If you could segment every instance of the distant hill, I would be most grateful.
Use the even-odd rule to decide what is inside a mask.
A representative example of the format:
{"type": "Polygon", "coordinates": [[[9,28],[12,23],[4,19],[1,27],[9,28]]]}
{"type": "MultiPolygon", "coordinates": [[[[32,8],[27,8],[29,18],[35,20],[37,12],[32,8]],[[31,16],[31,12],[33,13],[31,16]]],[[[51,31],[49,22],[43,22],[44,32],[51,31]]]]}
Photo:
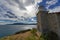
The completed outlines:
{"type": "Polygon", "coordinates": [[[20,23],[15,23],[13,24],[6,24],[9,25],[36,25],[36,22],[35,24],[33,23],[30,24],[26,23],[28,24],[20,23]]]}

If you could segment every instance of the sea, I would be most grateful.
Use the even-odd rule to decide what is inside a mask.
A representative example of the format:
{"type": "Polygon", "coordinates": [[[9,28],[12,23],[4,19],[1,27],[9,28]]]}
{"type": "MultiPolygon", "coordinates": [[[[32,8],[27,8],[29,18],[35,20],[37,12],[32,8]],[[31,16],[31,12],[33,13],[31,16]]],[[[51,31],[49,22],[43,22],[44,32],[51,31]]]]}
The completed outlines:
{"type": "Polygon", "coordinates": [[[0,25],[0,39],[2,37],[11,35],[16,33],[17,32],[24,30],[35,28],[37,28],[37,25],[0,25]]]}

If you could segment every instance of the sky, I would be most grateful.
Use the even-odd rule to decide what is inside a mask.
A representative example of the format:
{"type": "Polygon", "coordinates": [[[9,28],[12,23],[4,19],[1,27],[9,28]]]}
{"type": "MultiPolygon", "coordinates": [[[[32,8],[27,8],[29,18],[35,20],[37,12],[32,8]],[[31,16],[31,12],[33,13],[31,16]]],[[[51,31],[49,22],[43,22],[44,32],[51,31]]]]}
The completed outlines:
{"type": "Polygon", "coordinates": [[[41,0],[43,1],[38,4],[41,5],[45,6],[45,7],[50,13],[55,12],[60,12],[60,0],[41,0]]]}
{"type": "Polygon", "coordinates": [[[0,0],[0,4],[5,6],[6,7],[8,8],[6,9],[10,9],[16,16],[22,16],[26,14],[27,18],[28,16],[32,17],[34,14],[34,17],[38,7],[37,5],[37,2],[40,2],[40,0],[0,0]],[[4,2],[3,3],[3,1],[4,1],[4,2]],[[20,14],[21,15],[19,15],[19,14],[20,14]]]}
{"type": "MultiPolygon", "coordinates": [[[[35,20],[36,16],[37,11],[38,13],[38,9],[39,5],[41,5],[45,7],[45,9],[46,9],[50,12],[48,13],[56,12],[60,12],[60,0],[0,0],[0,19],[4,18],[3,19],[2,23],[3,21],[2,25],[5,21],[6,23],[6,20],[8,20],[11,22],[11,20],[8,18],[12,18],[10,17],[14,18],[18,19],[17,20],[13,20],[13,21],[17,21],[18,20],[18,22],[27,22],[28,24],[28,22],[32,23],[30,22],[36,23],[36,18],[35,20]],[[8,19],[6,19],[6,18],[7,18],[8,19]],[[27,20],[28,21],[26,21],[26,20],[27,20]]],[[[1,21],[0,20],[0,22],[1,22],[1,21]]],[[[7,23],[8,23],[8,22],[7,21],[7,23]]]]}

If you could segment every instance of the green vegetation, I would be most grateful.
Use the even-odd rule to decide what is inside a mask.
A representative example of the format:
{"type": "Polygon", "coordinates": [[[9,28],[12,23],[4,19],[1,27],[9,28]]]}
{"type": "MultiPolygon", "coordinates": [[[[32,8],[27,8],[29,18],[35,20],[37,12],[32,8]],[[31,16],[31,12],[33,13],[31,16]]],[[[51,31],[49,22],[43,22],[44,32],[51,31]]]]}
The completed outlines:
{"type": "Polygon", "coordinates": [[[32,35],[26,38],[26,40],[37,40],[37,38],[35,38],[39,35],[36,34],[37,30],[38,29],[32,29],[31,31],[32,35]]]}
{"type": "Polygon", "coordinates": [[[52,31],[48,31],[50,32],[45,33],[40,36],[40,40],[59,40],[58,35],[54,32],[52,31]]]}
{"type": "Polygon", "coordinates": [[[33,35],[34,37],[34,35],[37,36],[36,31],[37,33],[37,29],[32,29],[31,32],[33,35]]]}
{"type": "Polygon", "coordinates": [[[29,29],[24,31],[19,31],[14,34],[14,35],[17,34],[24,33],[32,30],[29,29]]]}
{"type": "Polygon", "coordinates": [[[26,40],[37,40],[35,36],[31,35],[32,36],[27,37],[26,40]]]}

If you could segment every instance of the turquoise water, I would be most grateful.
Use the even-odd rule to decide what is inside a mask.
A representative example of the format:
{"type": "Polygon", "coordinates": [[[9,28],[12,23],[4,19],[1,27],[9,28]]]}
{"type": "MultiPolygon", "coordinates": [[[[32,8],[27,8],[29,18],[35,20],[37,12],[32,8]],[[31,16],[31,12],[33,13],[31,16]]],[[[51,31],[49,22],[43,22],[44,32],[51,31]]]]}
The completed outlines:
{"type": "Polygon", "coordinates": [[[36,28],[36,25],[0,25],[0,37],[2,37],[13,34],[19,31],[28,29],[35,28],[36,28]]]}

